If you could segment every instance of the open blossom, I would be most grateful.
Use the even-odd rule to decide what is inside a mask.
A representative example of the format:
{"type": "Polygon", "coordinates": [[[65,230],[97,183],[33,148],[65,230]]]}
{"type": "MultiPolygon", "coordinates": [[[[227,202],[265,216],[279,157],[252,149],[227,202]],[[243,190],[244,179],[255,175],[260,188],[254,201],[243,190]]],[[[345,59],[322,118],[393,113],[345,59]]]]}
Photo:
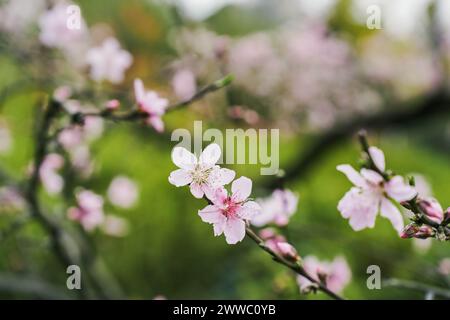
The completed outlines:
{"type": "Polygon", "coordinates": [[[90,67],[90,75],[92,79],[98,82],[103,80],[107,80],[115,84],[121,83],[123,80],[125,71],[131,66],[133,59],[130,53],[122,49],[119,42],[114,38],[107,38],[99,47],[91,48],[87,53],[86,60],[90,67]]]}
{"type": "Polygon", "coordinates": [[[289,190],[275,190],[269,197],[262,199],[257,200],[261,207],[261,214],[255,217],[251,222],[254,225],[260,227],[268,224],[273,223],[279,226],[285,226],[289,222],[289,218],[296,212],[297,208],[298,200],[298,196],[289,190]]]}
{"type": "Polygon", "coordinates": [[[138,189],[134,181],[133,181],[127,177],[123,176],[118,176],[113,179],[110,185],[107,192],[108,198],[111,203],[118,207],[125,208],[125,209],[130,208],[136,203],[138,196],[138,189]]]}
{"type": "MultiPolygon", "coordinates": [[[[366,228],[374,228],[376,217],[379,211],[381,216],[390,220],[394,228],[400,233],[404,225],[403,219],[399,210],[391,201],[391,199],[401,202],[411,200],[417,193],[415,189],[407,184],[401,176],[395,176],[388,181],[384,181],[383,177],[380,174],[373,170],[363,168],[359,173],[349,165],[340,165],[336,168],[347,176],[347,177],[355,186],[350,189],[340,201],[338,205],[338,209],[341,213],[343,217],[349,219],[350,226],[356,231],[366,228]]],[[[370,151],[374,163],[380,171],[384,171],[385,167],[384,155],[380,149],[371,146],[370,151]]]]}
{"type": "Polygon", "coordinates": [[[68,28],[68,21],[69,15],[67,11],[70,4],[72,3],[62,2],[57,4],[47,11],[42,14],[39,19],[40,35],[40,41],[45,45],[49,47],[55,47],[61,49],[68,49],[82,42],[86,36],[87,32],[87,28],[83,19],[81,19],[80,28],[68,28]]]}
{"type": "Polygon", "coordinates": [[[147,124],[152,126],[157,132],[162,132],[164,129],[164,124],[161,118],[165,113],[168,106],[168,100],[163,98],[159,97],[157,93],[153,91],[146,91],[143,83],[141,79],[136,79],[134,82],[135,97],[140,111],[148,115],[146,120],[147,124]]]}
{"type": "Polygon", "coordinates": [[[105,216],[103,210],[103,198],[91,191],[87,190],[79,191],[76,196],[77,202],[77,206],[73,207],[68,210],[68,215],[69,219],[79,222],[83,227],[86,231],[91,231],[100,226],[104,223],[105,216]]]}
{"type": "MultiPolygon", "coordinates": [[[[319,261],[315,256],[306,256],[303,261],[303,266],[306,272],[318,281],[324,281],[327,288],[336,293],[340,293],[346,286],[350,282],[352,275],[350,268],[344,258],[340,256],[335,258],[331,263],[319,261]]],[[[299,275],[297,281],[302,292],[308,289],[313,284],[309,280],[299,275]]]]}
{"type": "Polygon", "coordinates": [[[172,153],[172,160],[176,166],[180,168],[172,172],[169,177],[169,182],[177,187],[184,186],[189,184],[192,195],[197,198],[202,198],[206,194],[211,193],[216,189],[231,182],[235,176],[235,171],[224,168],[221,168],[216,164],[221,155],[221,151],[220,146],[214,143],[207,146],[198,158],[183,147],[175,147],[172,153]]]}
{"type": "Polygon", "coordinates": [[[64,165],[64,158],[58,154],[53,153],[47,155],[42,163],[39,171],[39,175],[43,185],[46,191],[50,194],[55,194],[60,192],[64,186],[64,180],[58,172],[64,165]]]}
{"type": "Polygon", "coordinates": [[[188,69],[181,69],[176,72],[172,80],[172,86],[175,93],[178,98],[182,100],[187,100],[191,98],[195,93],[197,88],[195,76],[193,72],[188,69]]]}
{"type": "Polygon", "coordinates": [[[256,202],[247,200],[251,193],[252,186],[252,182],[249,178],[241,177],[233,182],[231,186],[231,195],[222,187],[217,189],[213,192],[207,194],[208,199],[213,203],[198,211],[203,222],[213,224],[214,231],[214,235],[217,236],[224,234],[228,244],[236,244],[244,239],[246,232],[246,221],[250,220],[260,212],[260,207],[256,202]]]}

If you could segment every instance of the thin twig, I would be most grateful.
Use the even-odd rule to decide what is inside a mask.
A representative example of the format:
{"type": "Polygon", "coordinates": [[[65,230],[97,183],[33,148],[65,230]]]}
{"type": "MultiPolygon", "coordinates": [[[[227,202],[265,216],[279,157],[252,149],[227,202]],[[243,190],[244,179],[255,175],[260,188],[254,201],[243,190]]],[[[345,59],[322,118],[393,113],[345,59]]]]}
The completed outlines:
{"type": "Polygon", "coordinates": [[[450,290],[448,290],[441,288],[413,281],[392,278],[387,280],[383,281],[383,286],[392,287],[396,287],[401,288],[418,291],[427,293],[431,292],[435,295],[450,299],[450,290]]]}

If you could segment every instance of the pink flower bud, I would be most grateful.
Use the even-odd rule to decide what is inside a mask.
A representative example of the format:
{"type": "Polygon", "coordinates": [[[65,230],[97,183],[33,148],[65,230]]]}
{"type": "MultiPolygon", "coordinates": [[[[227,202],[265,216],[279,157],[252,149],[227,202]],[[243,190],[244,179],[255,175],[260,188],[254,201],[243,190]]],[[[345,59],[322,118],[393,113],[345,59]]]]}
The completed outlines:
{"type": "Polygon", "coordinates": [[[296,250],[293,246],[286,242],[278,242],[277,245],[279,253],[286,259],[293,262],[297,262],[300,258],[296,250]]]}
{"type": "Polygon", "coordinates": [[[439,224],[443,221],[444,215],[443,210],[441,206],[437,200],[433,198],[427,198],[425,199],[420,199],[418,204],[420,208],[427,217],[431,220],[439,224]]]}
{"type": "Polygon", "coordinates": [[[116,99],[112,99],[112,100],[107,101],[105,105],[106,109],[112,111],[118,109],[120,106],[120,101],[116,99]]]}
{"type": "Polygon", "coordinates": [[[414,224],[408,224],[403,230],[400,235],[400,237],[405,239],[408,238],[416,238],[423,239],[428,238],[433,235],[433,229],[429,226],[423,225],[425,226],[420,226],[420,227],[414,224]]]}

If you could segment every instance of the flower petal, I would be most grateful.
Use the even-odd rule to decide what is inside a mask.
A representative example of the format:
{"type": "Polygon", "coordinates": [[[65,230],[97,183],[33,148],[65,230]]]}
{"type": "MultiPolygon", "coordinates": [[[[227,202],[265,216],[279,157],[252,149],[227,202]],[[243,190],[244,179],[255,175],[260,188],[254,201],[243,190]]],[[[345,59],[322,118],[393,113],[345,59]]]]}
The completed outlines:
{"type": "Polygon", "coordinates": [[[246,232],[245,231],[245,223],[243,220],[235,218],[229,218],[226,223],[225,226],[224,230],[223,230],[226,238],[226,242],[229,244],[235,244],[243,240],[245,236],[246,232]]]}
{"type": "Polygon", "coordinates": [[[164,123],[161,117],[157,116],[151,116],[147,118],[147,123],[153,127],[158,133],[162,133],[164,130],[164,123]]]}
{"type": "Polygon", "coordinates": [[[390,181],[385,184],[385,189],[388,195],[396,201],[401,202],[410,200],[416,196],[417,192],[414,187],[410,186],[404,181],[403,177],[397,175],[393,177],[390,181]]]}
{"type": "Polygon", "coordinates": [[[335,168],[339,171],[345,174],[348,179],[356,186],[363,188],[366,186],[366,183],[362,177],[352,166],[345,164],[343,165],[339,165],[335,168]]]}
{"type": "Polygon", "coordinates": [[[399,210],[398,209],[389,199],[383,198],[381,202],[380,212],[381,216],[386,218],[390,220],[395,230],[399,233],[401,232],[404,226],[404,224],[402,216],[399,210]]]}
{"type": "Polygon", "coordinates": [[[378,211],[379,199],[377,195],[370,192],[362,192],[357,188],[353,188],[339,201],[338,208],[344,218],[348,218],[350,226],[356,231],[366,228],[373,228],[375,224],[376,215],[378,211]]]}
{"type": "Polygon", "coordinates": [[[178,169],[173,171],[172,171],[169,177],[169,182],[177,187],[184,186],[192,182],[192,177],[189,172],[189,171],[182,169],[178,169]]]}
{"type": "Polygon", "coordinates": [[[178,167],[182,169],[188,170],[192,170],[197,163],[197,160],[194,154],[193,154],[186,149],[181,147],[175,147],[172,152],[172,160],[174,164],[178,167]]]}
{"type": "Polygon", "coordinates": [[[135,79],[134,81],[134,85],[135,97],[139,105],[140,102],[141,103],[145,96],[145,90],[144,85],[141,79],[135,79]]]}
{"type": "Polygon", "coordinates": [[[216,164],[216,163],[219,159],[221,155],[221,149],[219,145],[215,143],[209,145],[204,149],[199,158],[199,163],[212,166],[216,164]]]}
{"type": "Polygon", "coordinates": [[[211,188],[204,188],[204,191],[207,198],[216,205],[218,206],[222,206],[223,205],[225,200],[228,196],[228,194],[225,188],[221,187],[215,189],[211,188]]]}
{"type": "Polygon", "coordinates": [[[382,150],[376,147],[372,146],[373,147],[369,147],[369,153],[376,167],[381,171],[385,171],[385,158],[384,154],[382,150]]]}
{"type": "Polygon", "coordinates": [[[226,169],[227,168],[223,168],[219,169],[220,178],[219,183],[221,185],[225,185],[230,183],[234,179],[236,174],[234,170],[226,169]]]}
{"type": "Polygon", "coordinates": [[[200,185],[196,183],[191,183],[190,186],[190,190],[192,195],[196,198],[200,199],[204,196],[204,192],[201,185],[200,185]]]}
{"type": "Polygon", "coordinates": [[[380,174],[375,171],[368,169],[363,168],[362,170],[361,168],[361,174],[363,177],[365,179],[372,184],[377,185],[378,185],[383,182],[384,179],[383,178],[380,174]]]}
{"type": "Polygon", "coordinates": [[[250,220],[261,212],[261,208],[259,204],[254,201],[248,201],[243,204],[238,212],[239,217],[246,220],[250,220]]]}
{"type": "Polygon", "coordinates": [[[198,211],[198,213],[202,220],[204,222],[212,224],[222,221],[225,216],[221,213],[220,209],[213,205],[208,205],[203,209],[198,211]]]}
{"type": "Polygon", "coordinates": [[[252,181],[248,178],[243,176],[233,182],[231,187],[232,193],[232,197],[235,202],[241,202],[245,200],[250,196],[252,188],[252,181]]]}

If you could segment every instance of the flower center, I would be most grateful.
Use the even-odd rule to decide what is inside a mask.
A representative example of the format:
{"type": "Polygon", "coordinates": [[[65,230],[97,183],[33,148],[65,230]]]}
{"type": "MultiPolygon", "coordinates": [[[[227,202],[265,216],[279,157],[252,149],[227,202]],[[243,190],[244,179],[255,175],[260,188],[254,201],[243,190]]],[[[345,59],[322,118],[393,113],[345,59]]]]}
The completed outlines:
{"type": "Polygon", "coordinates": [[[193,182],[200,185],[202,184],[206,184],[208,181],[208,179],[212,170],[212,168],[205,168],[200,165],[196,165],[196,166],[192,172],[191,173],[192,178],[193,182]]]}
{"type": "Polygon", "coordinates": [[[227,197],[227,198],[224,202],[224,206],[222,210],[222,214],[228,218],[235,217],[237,212],[240,207],[240,204],[232,201],[231,197],[227,197]]]}

